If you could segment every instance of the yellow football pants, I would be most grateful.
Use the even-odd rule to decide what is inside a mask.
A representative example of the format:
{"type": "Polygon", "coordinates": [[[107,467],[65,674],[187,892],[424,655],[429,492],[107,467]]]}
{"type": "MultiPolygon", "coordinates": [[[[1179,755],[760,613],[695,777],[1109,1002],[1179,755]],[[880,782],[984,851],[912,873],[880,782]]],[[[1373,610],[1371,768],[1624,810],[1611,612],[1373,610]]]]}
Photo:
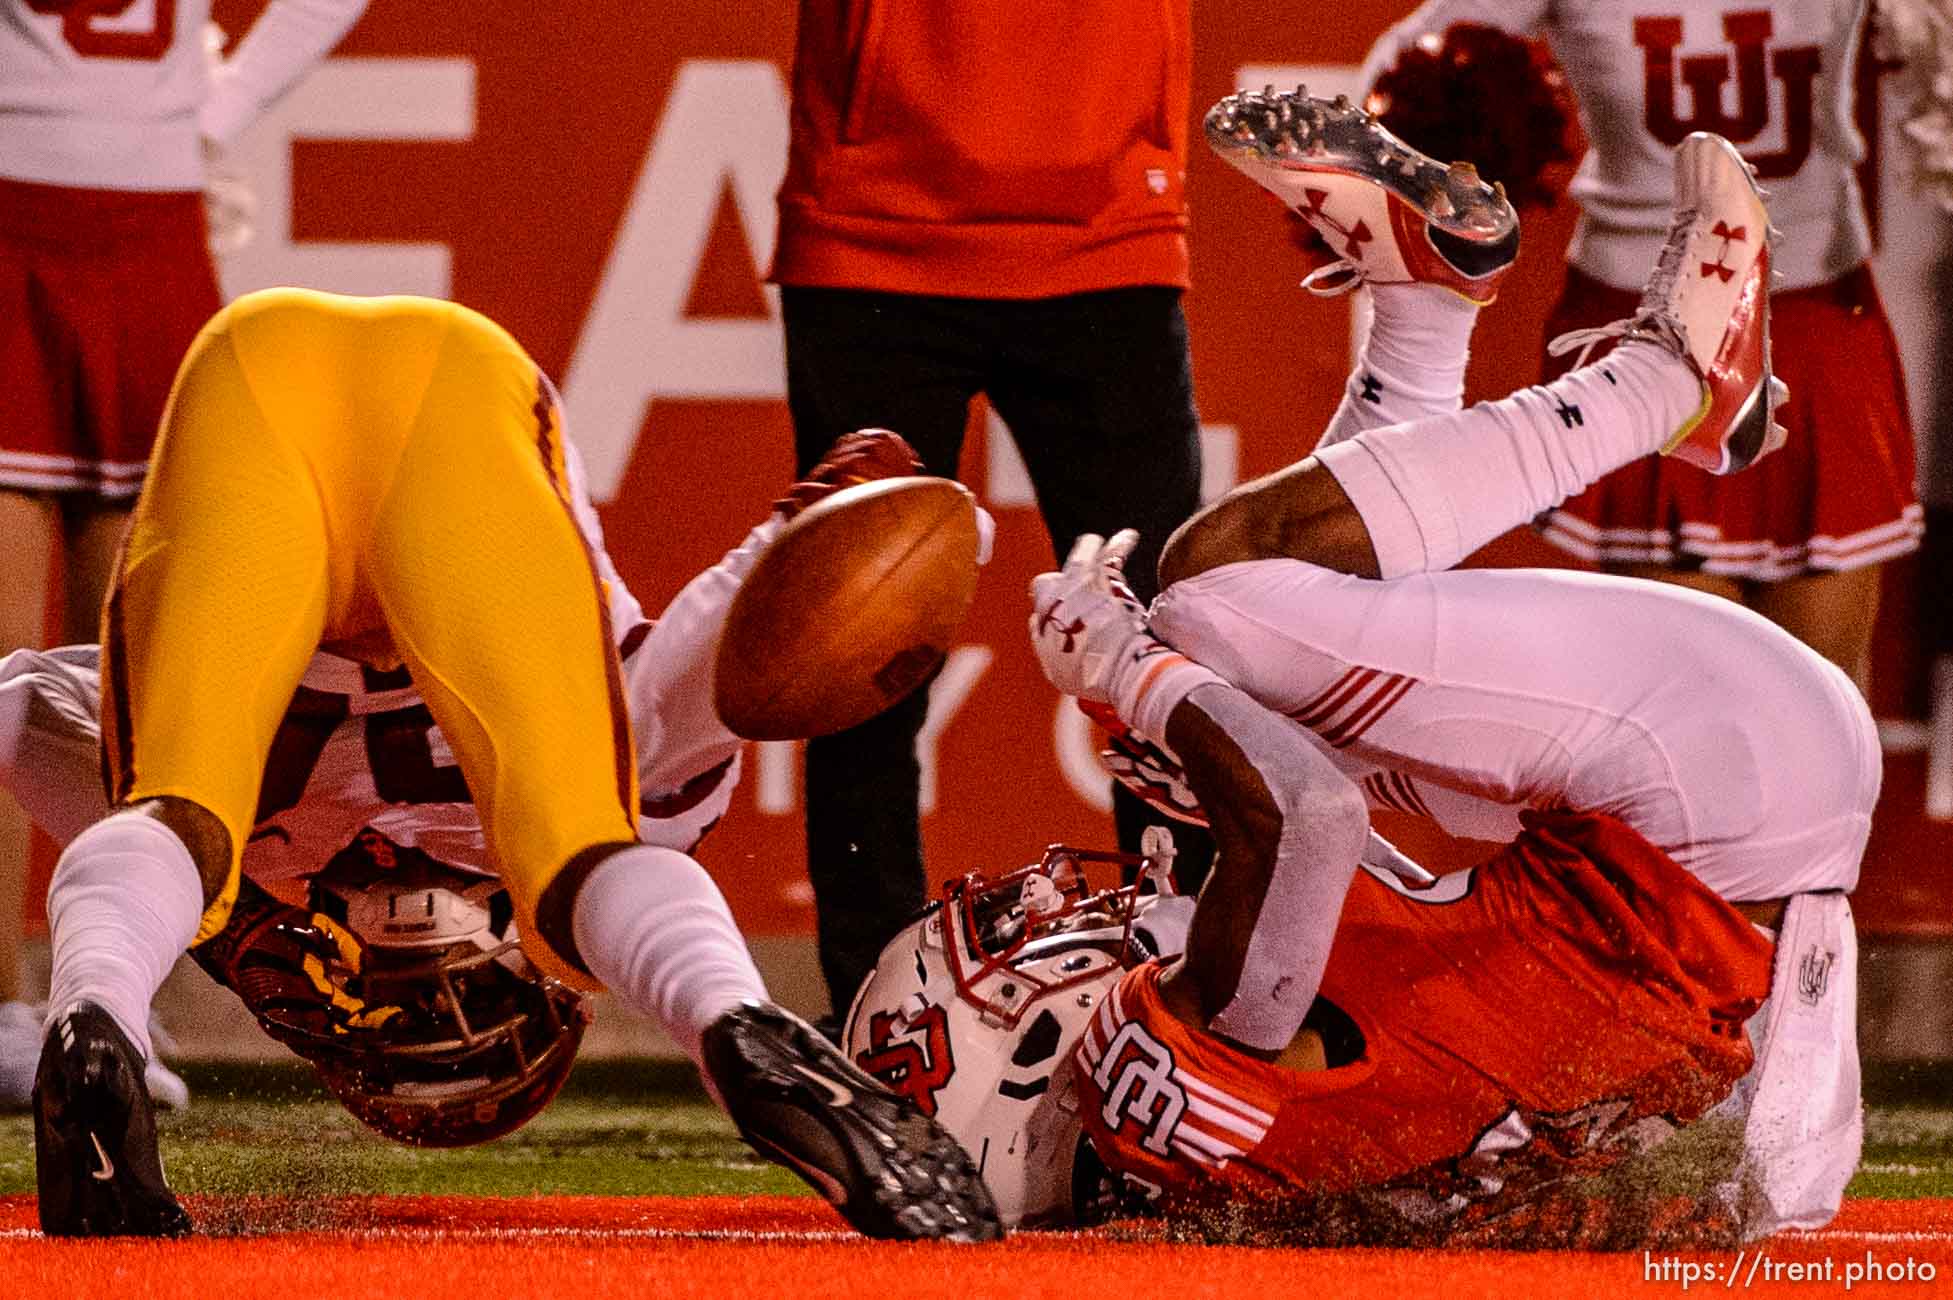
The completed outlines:
{"type": "Polygon", "coordinates": [[[589,985],[539,937],[534,912],[545,887],[570,857],[590,845],[635,840],[635,763],[605,596],[568,505],[560,420],[534,362],[492,321],[453,304],[418,298],[357,299],[284,288],[245,296],[214,318],[195,341],[178,375],[104,616],[103,736],[113,801],[175,795],[211,811],[230,831],[230,880],[202,919],[199,943],[223,928],[236,894],[239,853],[251,830],[269,746],[312,654],[323,645],[384,669],[404,662],[455,754],[482,818],[490,853],[513,897],[527,953],[549,973],[589,985]]]}

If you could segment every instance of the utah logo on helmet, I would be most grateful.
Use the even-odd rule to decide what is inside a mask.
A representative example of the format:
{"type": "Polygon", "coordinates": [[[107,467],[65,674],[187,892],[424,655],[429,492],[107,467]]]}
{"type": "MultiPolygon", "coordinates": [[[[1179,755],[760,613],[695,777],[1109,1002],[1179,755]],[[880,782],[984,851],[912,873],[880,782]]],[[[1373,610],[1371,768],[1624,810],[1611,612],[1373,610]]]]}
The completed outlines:
{"type": "Polygon", "coordinates": [[[855,1062],[899,1094],[908,1097],[923,1114],[933,1117],[937,1114],[936,1094],[951,1080],[955,1067],[947,1026],[947,1015],[942,1007],[924,1002],[919,994],[897,1010],[872,1012],[869,1023],[870,1050],[858,1054],[855,1062]]]}

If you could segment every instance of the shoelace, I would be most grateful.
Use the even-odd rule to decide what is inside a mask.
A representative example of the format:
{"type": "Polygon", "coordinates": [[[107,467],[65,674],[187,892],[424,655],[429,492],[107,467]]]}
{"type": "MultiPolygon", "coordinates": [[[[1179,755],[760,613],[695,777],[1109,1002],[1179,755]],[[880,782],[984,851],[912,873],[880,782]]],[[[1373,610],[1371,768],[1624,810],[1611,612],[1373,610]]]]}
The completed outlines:
{"type": "Polygon", "coordinates": [[[1557,336],[1548,343],[1548,354],[1557,357],[1580,348],[1572,368],[1584,366],[1595,349],[1605,341],[1621,339],[1647,339],[1662,344],[1693,364],[1685,333],[1677,320],[1666,311],[1649,309],[1602,326],[1577,329],[1557,336]]]}
{"type": "Polygon", "coordinates": [[[1698,219],[1697,209],[1678,209],[1635,314],[1602,326],[1578,329],[1559,335],[1548,344],[1549,355],[1557,357],[1580,348],[1573,368],[1584,366],[1596,348],[1606,341],[1631,338],[1649,338],[1671,347],[1685,358],[1690,357],[1685,332],[1666,306],[1680,271],[1688,241],[1685,235],[1698,219]]]}
{"type": "Polygon", "coordinates": [[[1313,295],[1325,298],[1340,296],[1353,292],[1364,281],[1361,269],[1353,260],[1340,258],[1315,269],[1302,279],[1300,286],[1313,295]],[[1339,275],[1347,278],[1336,279],[1339,275]]]}

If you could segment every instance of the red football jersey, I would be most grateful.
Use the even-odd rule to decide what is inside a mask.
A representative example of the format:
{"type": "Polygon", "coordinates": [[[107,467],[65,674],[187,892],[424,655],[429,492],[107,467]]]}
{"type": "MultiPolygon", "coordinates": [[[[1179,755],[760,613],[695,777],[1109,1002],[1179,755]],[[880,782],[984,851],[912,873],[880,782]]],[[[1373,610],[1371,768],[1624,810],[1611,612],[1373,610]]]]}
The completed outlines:
{"type": "Polygon", "coordinates": [[[1131,970],[1106,998],[1075,1050],[1083,1122],[1106,1163],[1174,1200],[1271,1195],[1328,1205],[1366,1198],[1403,1222],[1434,1224],[1475,1220],[1522,1202],[1555,1179],[1603,1167],[1670,1126],[1689,1123],[1726,1095],[1753,1062],[1743,1024],[1769,991],[1772,944],[1739,914],[1629,828],[1608,816],[1526,813],[1524,834],[1485,863],[1414,893],[1383,872],[1359,871],[1346,901],[1320,993],[1361,1032],[1360,1056],[1341,1067],[1307,1073],[1267,1064],[1173,1018],[1160,1003],[1158,963],[1131,970]]]}

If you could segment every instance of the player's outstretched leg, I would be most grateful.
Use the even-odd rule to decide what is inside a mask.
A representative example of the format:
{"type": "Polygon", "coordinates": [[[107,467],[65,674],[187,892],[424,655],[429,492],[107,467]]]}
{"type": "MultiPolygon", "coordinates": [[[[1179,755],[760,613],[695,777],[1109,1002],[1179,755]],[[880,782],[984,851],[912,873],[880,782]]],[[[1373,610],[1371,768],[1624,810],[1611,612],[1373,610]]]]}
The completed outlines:
{"type": "Polygon", "coordinates": [[[47,1030],[33,1093],[39,1219],[43,1232],[50,1236],[178,1236],[190,1231],[192,1222],[165,1184],[158,1151],[153,1109],[144,1083],[143,1056],[106,1011],[85,1000],[58,1014],[47,1030]]]}
{"type": "Polygon", "coordinates": [[[995,1204],[972,1159],[947,1131],[865,1073],[807,1023],[771,1005],[756,1004],[733,1009],[706,1029],[701,1048],[703,1067],[743,1137],[760,1152],[793,1169],[827,1197],[856,1229],[873,1238],[982,1242],[1004,1235],[995,1204]]]}
{"type": "Polygon", "coordinates": [[[1241,487],[1185,525],[1166,548],[1161,574],[1169,583],[1239,560],[1287,557],[1370,578],[1448,569],[1474,550],[1631,460],[1665,450],[1734,471],[1780,444],[1782,433],[1771,417],[1782,386],[1769,374],[1766,217],[1747,166],[1727,141],[1697,133],[1678,150],[1675,220],[1635,317],[1571,342],[1619,337],[1622,344],[1599,362],[1502,400],[1362,434],[1274,475],[1241,487]]]}
{"type": "Polygon", "coordinates": [[[1518,218],[1498,187],[1485,185],[1468,163],[1447,166],[1406,146],[1346,100],[1317,101],[1300,88],[1292,94],[1241,92],[1220,102],[1206,117],[1207,138],[1214,151],[1292,209],[1338,256],[1303,280],[1304,287],[1323,297],[1364,287],[1372,314],[1341,402],[1317,448],[1336,444],[1361,432],[1460,409],[1470,343],[1479,308],[1492,301],[1519,248],[1518,218]]]}

